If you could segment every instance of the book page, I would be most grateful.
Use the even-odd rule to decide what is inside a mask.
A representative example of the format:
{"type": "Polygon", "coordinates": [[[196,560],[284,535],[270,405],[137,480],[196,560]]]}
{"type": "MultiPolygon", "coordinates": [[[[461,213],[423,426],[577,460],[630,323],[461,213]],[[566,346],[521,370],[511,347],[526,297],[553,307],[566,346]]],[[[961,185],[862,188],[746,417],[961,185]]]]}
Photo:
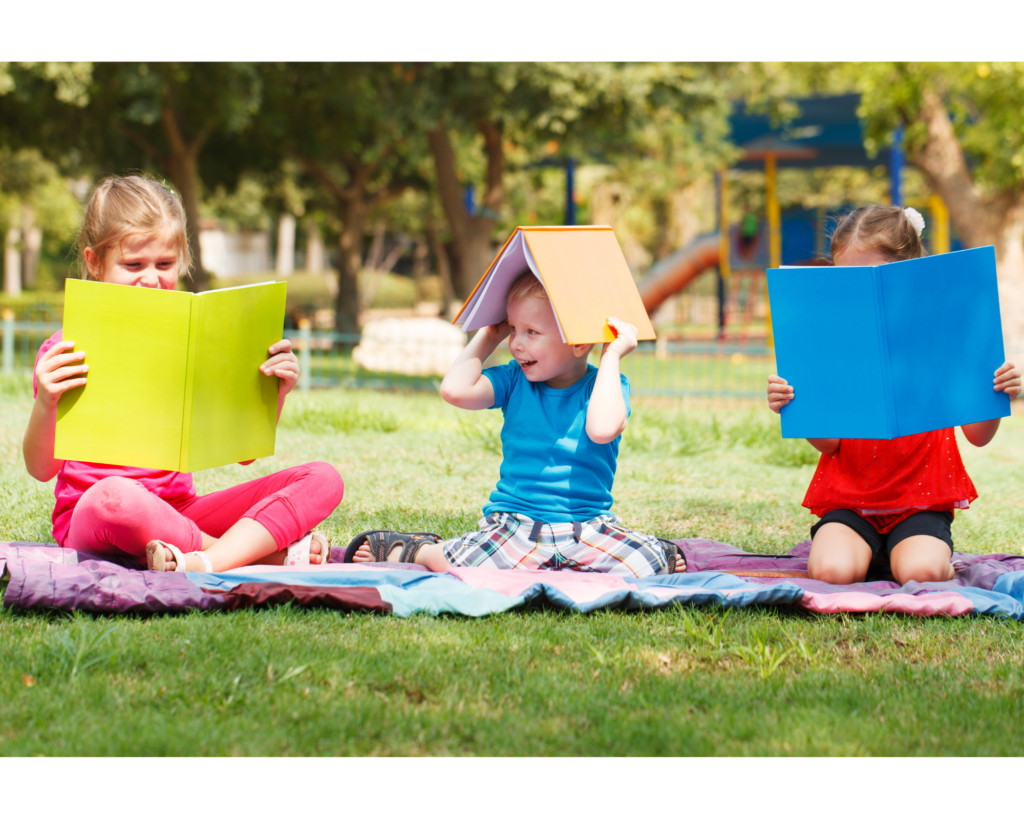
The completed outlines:
{"type": "Polygon", "coordinates": [[[883,439],[891,436],[884,382],[885,374],[874,268],[801,267],[784,269],[770,269],[767,273],[775,343],[776,373],[794,387],[795,399],[782,409],[781,418],[783,438],[854,438],[883,439]]]}
{"type": "Polygon", "coordinates": [[[522,232],[517,231],[467,307],[462,325],[464,331],[476,330],[501,322],[507,318],[507,295],[516,279],[530,269],[523,252],[522,232]]]}
{"type": "Polygon", "coordinates": [[[993,389],[993,373],[1004,361],[1004,354],[994,250],[991,246],[880,265],[898,431],[900,436],[1009,416],[1009,397],[993,389]]]}
{"type": "Polygon", "coordinates": [[[195,297],[189,293],[68,279],[65,287],[64,338],[75,342],[75,351],[84,351],[89,368],[86,385],[63,394],[58,405],[55,446],[55,458],[115,465],[175,471],[179,466],[191,302],[195,297]]]}
{"type": "Polygon", "coordinates": [[[200,303],[190,434],[187,458],[188,470],[197,470],[272,455],[275,448],[277,417],[278,377],[263,375],[258,369],[268,358],[268,347],[282,339],[287,285],[283,281],[204,292],[198,298],[200,303]]]}

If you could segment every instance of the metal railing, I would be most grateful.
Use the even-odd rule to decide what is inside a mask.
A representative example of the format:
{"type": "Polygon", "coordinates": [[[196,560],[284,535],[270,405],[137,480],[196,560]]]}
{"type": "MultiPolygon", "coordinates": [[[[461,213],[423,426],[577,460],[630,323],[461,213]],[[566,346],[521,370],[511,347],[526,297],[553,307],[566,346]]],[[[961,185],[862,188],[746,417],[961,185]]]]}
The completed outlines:
{"type": "MultiPolygon", "coordinates": [[[[622,372],[628,377],[633,395],[757,398],[765,394],[767,376],[774,371],[775,361],[773,351],[764,346],[707,343],[701,344],[659,341],[641,343],[637,349],[622,361],[622,372]]],[[[442,374],[410,375],[394,372],[377,372],[364,369],[354,361],[352,351],[362,341],[359,334],[312,330],[309,326],[288,332],[299,360],[301,371],[299,390],[328,387],[421,390],[436,391],[442,374]]],[[[19,322],[6,318],[0,324],[2,336],[2,373],[31,373],[40,343],[61,328],[59,324],[19,322]]],[[[497,364],[510,360],[506,346],[496,354],[497,364]]],[[[596,351],[590,361],[597,363],[596,351]]]]}

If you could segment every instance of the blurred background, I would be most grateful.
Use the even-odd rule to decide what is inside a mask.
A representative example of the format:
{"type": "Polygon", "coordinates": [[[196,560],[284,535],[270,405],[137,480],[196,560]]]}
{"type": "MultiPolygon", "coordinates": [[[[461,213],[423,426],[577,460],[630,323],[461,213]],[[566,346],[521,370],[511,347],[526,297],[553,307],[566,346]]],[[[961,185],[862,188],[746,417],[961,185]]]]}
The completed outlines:
{"type": "Polygon", "coordinates": [[[764,269],[781,264],[829,264],[829,237],[837,216],[864,203],[912,205],[924,214],[929,253],[995,244],[1007,356],[1024,353],[1024,68],[1022,64],[798,63],[0,63],[0,235],[3,251],[3,371],[29,371],[39,344],[61,323],[64,278],[80,275],[73,248],[83,206],[97,181],[110,174],[146,173],[179,193],[189,218],[196,269],[181,285],[195,291],[272,279],[289,281],[286,331],[304,352],[304,387],[343,385],[431,389],[465,341],[449,321],[516,225],[603,224],[612,226],[659,334],[623,364],[638,394],[760,397],[774,360],[764,269]]]}

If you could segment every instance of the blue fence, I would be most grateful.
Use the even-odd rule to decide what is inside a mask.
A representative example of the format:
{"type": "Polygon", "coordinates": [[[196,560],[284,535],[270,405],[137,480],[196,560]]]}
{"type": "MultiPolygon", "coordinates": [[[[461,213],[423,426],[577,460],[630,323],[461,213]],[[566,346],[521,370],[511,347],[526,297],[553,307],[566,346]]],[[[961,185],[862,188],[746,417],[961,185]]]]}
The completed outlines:
{"type": "MultiPolygon", "coordinates": [[[[759,398],[765,395],[767,376],[774,371],[774,352],[763,346],[730,344],[662,342],[642,342],[636,351],[622,361],[622,371],[630,380],[632,393],[636,395],[759,398]]],[[[382,389],[436,390],[442,373],[410,375],[397,372],[376,372],[359,367],[351,353],[360,343],[361,335],[311,330],[304,326],[290,334],[301,365],[300,390],[333,387],[382,389]]],[[[61,328],[59,324],[18,322],[9,319],[0,322],[2,338],[2,373],[31,373],[41,342],[61,328]]],[[[506,347],[496,354],[498,364],[509,359],[506,347]]],[[[597,362],[596,350],[592,362],[597,362]]]]}

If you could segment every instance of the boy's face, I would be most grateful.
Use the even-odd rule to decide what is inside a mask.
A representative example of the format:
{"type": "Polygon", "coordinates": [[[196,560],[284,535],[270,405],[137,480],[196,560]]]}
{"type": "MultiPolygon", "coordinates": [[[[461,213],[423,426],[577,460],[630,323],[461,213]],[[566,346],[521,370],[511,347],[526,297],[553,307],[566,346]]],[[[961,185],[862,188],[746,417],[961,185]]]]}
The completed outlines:
{"type": "Polygon", "coordinates": [[[508,320],[510,328],[509,348],[527,379],[532,382],[556,382],[550,386],[563,387],[559,382],[567,378],[571,379],[569,385],[579,377],[579,370],[586,370],[586,354],[589,350],[589,345],[570,345],[562,341],[550,301],[546,299],[528,297],[515,304],[508,304],[508,320]]]}

